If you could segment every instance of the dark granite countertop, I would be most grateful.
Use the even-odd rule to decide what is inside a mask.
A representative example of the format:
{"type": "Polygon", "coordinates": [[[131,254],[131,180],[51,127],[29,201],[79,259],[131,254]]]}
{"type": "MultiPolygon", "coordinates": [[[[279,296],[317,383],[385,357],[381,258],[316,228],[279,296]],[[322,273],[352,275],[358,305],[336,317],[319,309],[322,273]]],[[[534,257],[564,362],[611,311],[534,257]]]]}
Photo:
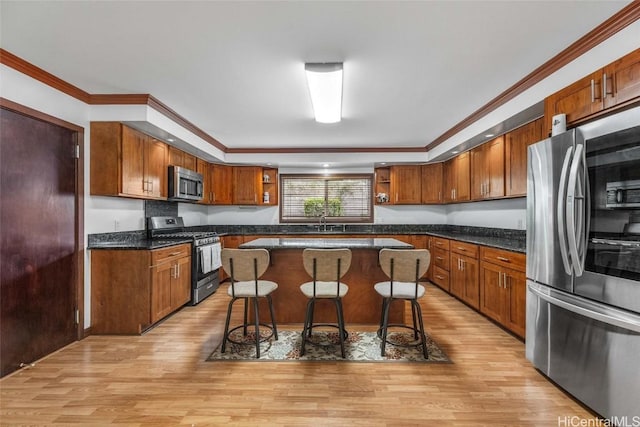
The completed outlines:
{"type": "MultiPolygon", "coordinates": [[[[314,240],[325,235],[332,239],[342,235],[374,235],[378,236],[391,235],[430,235],[522,253],[526,253],[526,232],[522,230],[505,229],[437,224],[356,224],[336,225],[333,230],[319,231],[317,225],[305,224],[277,225],[214,225],[189,227],[189,231],[213,231],[220,235],[269,236],[305,235],[314,236],[314,240]]],[[[138,231],[90,234],[88,249],[153,249],[186,242],[182,241],[148,242],[145,230],[138,231]]]]}
{"type": "Polygon", "coordinates": [[[186,243],[191,243],[191,240],[179,240],[181,239],[165,240],[138,239],[140,240],[120,240],[91,242],[86,249],[96,250],[100,249],[121,250],[148,250],[159,249],[186,243]]]}
{"type": "Polygon", "coordinates": [[[349,238],[345,239],[337,238],[332,238],[324,239],[320,237],[315,238],[260,238],[240,245],[240,248],[247,249],[252,248],[275,249],[294,249],[317,248],[323,249],[334,248],[367,249],[381,249],[385,248],[394,249],[410,249],[414,246],[392,238],[349,238]]]}
{"type": "Polygon", "coordinates": [[[475,244],[522,253],[526,253],[526,240],[522,239],[510,238],[495,236],[485,236],[455,232],[429,232],[428,235],[450,239],[475,244]]]}

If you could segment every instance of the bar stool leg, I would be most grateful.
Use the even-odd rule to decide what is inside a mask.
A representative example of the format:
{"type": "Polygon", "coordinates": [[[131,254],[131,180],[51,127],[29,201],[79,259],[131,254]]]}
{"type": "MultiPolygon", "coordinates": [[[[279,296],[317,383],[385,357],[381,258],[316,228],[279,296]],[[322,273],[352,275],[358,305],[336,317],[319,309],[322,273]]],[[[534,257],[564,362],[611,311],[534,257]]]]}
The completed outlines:
{"type": "Polygon", "coordinates": [[[267,298],[272,322],[272,326],[275,339],[276,340],[278,340],[278,337],[276,323],[275,321],[273,307],[271,295],[267,295],[266,298],[267,298]]]}
{"type": "Polygon", "coordinates": [[[420,336],[422,344],[423,354],[426,360],[427,358],[428,360],[428,350],[426,344],[426,335],[425,333],[423,321],[421,313],[421,309],[419,305],[419,302],[415,300],[412,300],[412,305],[415,305],[415,310],[418,316],[419,325],[420,329],[420,336]]]}
{"type": "Polygon", "coordinates": [[[416,304],[413,304],[417,301],[413,300],[411,301],[412,313],[413,327],[414,335],[414,339],[417,340],[418,338],[418,330],[416,320],[417,315],[416,311],[416,307],[419,308],[416,304]]]}
{"type": "Polygon", "coordinates": [[[313,305],[313,299],[308,299],[304,323],[302,335],[301,356],[305,355],[306,349],[306,342],[308,334],[310,335],[310,327],[311,313],[313,305]]]}
{"type": "Polygon", "coordinates": [[[235,302],[236,298],[232,298],[234,299],[231,299],[228,305],[227,315],[226,317],[225,326],[222,345],[221,350],[222,353],[224,353],[226,348],[226,344],[228,337],[229,326],[233,303],[235,302]]]}
{"type": "Polygon", "coordinates": [[[388,322],[389,308],[392,302],[392,298],[387,298],[385,302],[384,308],[383,321],[382,329],[381,344],[381,356],[383,357],[385,356],[385,352],[387,337],[388,322]]]}
{"type": "Polygon", "coordinates": [[[346,331],[344,324],[343,312],[342,307],[341,299],[336,297],[335,301],[338,323],[338,329],[340,341],[341,350],[341,354],[342,358],[345,358],[344,340],[346,331]]]}
{"type": "Polygon", "coordinates": [[[246,298],[243,298],[244,302],[244,308],[243,327],[243,335],[246,336],[247,334],[248,314],[248,310],[249,298],[244,297],[246,298]]]}
{"type": "Polygon", "coordinates": [[[260,336],[259,321],[259,317],[258,298],[254,296],[253,300],[255,320],[254,319],[255,329],[256,351],[256,358],[260,358],[260,336]]]}

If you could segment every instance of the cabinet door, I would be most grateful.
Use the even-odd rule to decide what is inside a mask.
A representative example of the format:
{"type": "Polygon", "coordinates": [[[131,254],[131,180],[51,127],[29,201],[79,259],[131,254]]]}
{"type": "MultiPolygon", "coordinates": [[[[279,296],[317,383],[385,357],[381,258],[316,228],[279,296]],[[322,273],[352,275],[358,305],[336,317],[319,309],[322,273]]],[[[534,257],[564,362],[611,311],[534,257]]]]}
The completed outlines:
{"type": "Polygon", "coordinates": [[[420,204],[422,195],[421,184],[421,167],[418,165],[414,165],[410,166],[392,166],[391,171],[391,188],[392,196],[391,203],[398,204],[420,204]]]}
{"type": "Polygon", "coordinates": [[[559,91],[545,99],[545,132],[551,132],[551,120],[554,115],[562,113],[566,114],[567,125],[570,125],[582,119],[603,109],[602,92],[602,72],[598,71],[585,77],[571,85],[559,91]]]}
{"type": "Polygon", "coordinates": [[[451,253],[450,276],[450,292],[474,308],[478,308],[479,304],[478,264],[478,260],[454,253],[451,253]]]}
{"type": "Polygon", "coordinates": [[[152,276],[151,283],[151,322],[153,323],[161,319],[172,312],[171,289],[174,272],[174,263],[170,262],[166,262],[152,267],[151,272],[152,276]]]}
{"type": "Polygon", "coordinates": [[[209,163],[197,157],[196,162],[196,172],[200,173],[203,177],[203,198],[197,203],[202,204],[210,204],[212,195],[211,186],[211,180],[209,172],[209,163]]]}
{"type": "Polygon", "coordinates": [[[193,155],[185,152],[184,154],[183,152],[183,167],[190,170],[195,171],[197,168],[197,158],[193,155]]]}
{"type": "Polygon", "coordinates": [[[212,167],[212,203],[218,205],[228,205],[232,203],[233,175],[233,168],[225,165],[213,164],[212,167]]]}
{"type": "Polygon", "coordinates": [[[603,81],[604,108],[608,108],[640,98],[640,49],[638,49],[604,68],[604,75],[607,79],[603,81]]]}
{"type": "Polygon", "coordinates": [[[504,184],[504,173],[505,169],[504,162],[504,136],[500,136],[490,142],[486,143],[486,147],[485,151],[486,155],[486,184],[484,194],[484,198],[494,198],[503,197],[505,193],[504,184]]]}
{"type": "Polygon", "coordinates": [[[455,169],[456,165],[455,158],[444,162],[443,167],[443,198],[444,202],[453,202],[454,200],[453,196],[456,185],[456,171],[455,169]]]}
{"type": "Polygon", "coordinates": [[[508,133],[505,139],[505,196],[526,196],[527,186],[527,152],[529,145],[537,142],[543,139],[543,117],[523,126],[518,128],[508,133]]]}
{"type": "Polygon", "coordinates": [[[168,165],[171,165],[180,167],[184,167],[183,163],[184,159],[184,152],[181,150],[175,147],[171,146],[169,146],[168,151],[168,165]]]}
{"type": "Polygon", "coordinates": [[[526,302],[526,276],[524,272],[506,269],[506,293],[504,303],[505,304],[503,317],[505,326],[513,332],[521,337],[525,337],[526,302]]]}
{"type": "Polygon", "coordinates": [[[443,163],[435,163],[433,164],[422,165],[421,172],[421,183],[422,195],[421,200],[422,204],[435,204],[442,203],[443,177],[443,163]]]}
{"type": "Polygon", "coordinates": [[[460,299],[463,299],[465,291],[464,288],[464,279],[462,270],[460,267],[460,260],[461,256],[452,252],[450,261],[451,267],[449,272],[450,292],[454,295],[460,299]]]}
{"type": "Polygon", "coordinates": [[[172,311],[175,311],[191,300],[191,256],[178,259],[174,264],[174,276],[171,285],[171,303],[172,311]]]}
{"type": "Polygon", "coordinates": [[[147,136],[145,155],[145,176],[147,195],[156,198],[166,198],[168,194],[167,186],[168,176],[168,171],[166,161],[166,156],[167,144],[147,136]]]}
{"type": "Polygon", "coordinates": [[[122,193],[126,195],[137,196],[146,196],[146,189],[144,164],[146,143],[146,139],[144,134],[128,127],[122,125],[122,150],[121,165],[122,193]]]}
{"type": "Polygon", "coordinates": [[[253,205],[258,204],[258,193],[262,176],[261,172],[261,168],[245,166],[241,166],[239,167],[233,167],[233,204],[242,205],[253,205]]]}
{"type": "Polygon", "coordinates": [[[501,267],[488,263],[482,262],[480,270],[480,300],[479,309],[482,313],[496,321],[502,322],[503,314],[503,306],[504,292],[503,283],[503,273],[501,267]]]}
{"type": "Polygon", "coordinates": [[[455,201],[466,201],[470,200],[470,153],[468,152],[456,156],[456,165],[455,169],[456,175],[456,182],[455,201]]]}
{"type": "Polygon", "coordinates": [[[479,200],[484,198],[484,189],[487,183],[487,158],[484,144],[469,151],[470,161],[470,196],[471,200],[479,200]]]}

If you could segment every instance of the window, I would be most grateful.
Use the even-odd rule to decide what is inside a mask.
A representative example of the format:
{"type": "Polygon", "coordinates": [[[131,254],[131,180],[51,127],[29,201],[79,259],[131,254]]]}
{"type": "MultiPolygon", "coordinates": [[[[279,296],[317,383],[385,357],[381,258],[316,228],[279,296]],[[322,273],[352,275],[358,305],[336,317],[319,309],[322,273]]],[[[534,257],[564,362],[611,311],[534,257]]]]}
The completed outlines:
{"type": "Polygon", "coordinates": [[[310,175],[285,175],[280,175],[280,222],[284,223],[299,222],[318,222],[323,215],[327,222],[373,222],[372,175],[354,175],[332,176],[310,175]]]}

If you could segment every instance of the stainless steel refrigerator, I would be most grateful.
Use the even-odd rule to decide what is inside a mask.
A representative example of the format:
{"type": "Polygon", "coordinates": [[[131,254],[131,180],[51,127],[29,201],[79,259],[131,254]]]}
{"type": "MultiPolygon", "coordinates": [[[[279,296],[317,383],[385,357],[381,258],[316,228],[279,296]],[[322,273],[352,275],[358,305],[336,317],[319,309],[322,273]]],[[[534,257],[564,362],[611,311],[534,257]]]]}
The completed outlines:
{"type": "Polygon", "coordinates": [[[530,146],[528,152],[527,233],[527,297],[526,356],[537,369],[597,413],[620,424],[640,422],[640,106],[584,125],[530,146]]]}

